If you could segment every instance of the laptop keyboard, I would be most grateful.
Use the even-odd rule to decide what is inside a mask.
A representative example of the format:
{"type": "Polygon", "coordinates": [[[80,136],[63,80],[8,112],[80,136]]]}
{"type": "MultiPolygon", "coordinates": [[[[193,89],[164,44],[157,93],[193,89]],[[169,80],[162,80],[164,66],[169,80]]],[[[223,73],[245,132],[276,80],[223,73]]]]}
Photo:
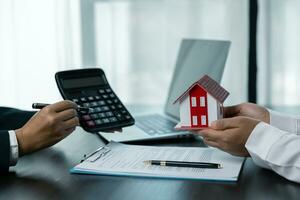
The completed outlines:
{"type": "Polygon", "coordinates": [[[176,132],[179,132],[174,129],[176,123],[171,121],[167,118],[161,115],[157,114],[152,114],[154,115],[139,116],[134,118],[136,119],[135,125],[139,128],[143,130],[145,132],[150,135],[161,135],[168,134],[176,132]]]}

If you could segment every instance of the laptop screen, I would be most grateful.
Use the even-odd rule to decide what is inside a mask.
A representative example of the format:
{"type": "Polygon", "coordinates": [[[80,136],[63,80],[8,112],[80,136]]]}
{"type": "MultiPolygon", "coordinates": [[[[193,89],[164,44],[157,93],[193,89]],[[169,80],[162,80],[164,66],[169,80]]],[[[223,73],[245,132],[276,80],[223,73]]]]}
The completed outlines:
{"type": "Polygon", "coordinates": [[[186,39],[183,39],[181,43],[180,48],[178,55],[175,69],[170,87],[165,109],[166,114],[170,115],[175,118],[179,119],[179,104],[173,104],[174,101],[183,93],[195,82],[199,80],[203,75],[207,74],[219,83],[220,83],[223,74],[224,68],[229,50],[230,45],[230,41],[210,40],[186,39]]]}

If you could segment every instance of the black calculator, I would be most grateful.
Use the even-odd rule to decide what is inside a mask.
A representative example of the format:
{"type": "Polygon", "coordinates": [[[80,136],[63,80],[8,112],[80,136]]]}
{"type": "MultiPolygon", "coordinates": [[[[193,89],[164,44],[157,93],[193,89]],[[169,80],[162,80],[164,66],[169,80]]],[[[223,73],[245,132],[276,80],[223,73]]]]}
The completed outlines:
{"type": "Polygon", "coordinates": [[[89,69],[70,70],[57,72],[55,75],[56,83],[63,98],[72,101],[82,107],[92,108],[88,111],[79,112],[80,123],[84,130],[91,132],[96,132],[117,129],[134,124],[135,120],[111,88],[102,69],[98,68],[87,68],[89,69]]]}

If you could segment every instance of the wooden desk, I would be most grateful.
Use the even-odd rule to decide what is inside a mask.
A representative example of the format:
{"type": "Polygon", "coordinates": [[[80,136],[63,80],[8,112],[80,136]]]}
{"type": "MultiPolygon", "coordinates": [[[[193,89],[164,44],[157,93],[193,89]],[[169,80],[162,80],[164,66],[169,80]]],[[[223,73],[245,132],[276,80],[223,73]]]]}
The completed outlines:
{"type": "MultiPolygon", "coordinates": [[[[100,137],[92,134],[86,133],[79,128],[78,130],[63,141],[52,147],[21,158],[11,174],[1,175],[0,184],[0,199],[20,199],[24,200],[31,199],[108,199],[124,200],[169,199],[173,200],[196,199],[228,199],[232,200],[237,199],[247,199],[251,200],[270,199],[274,200],[279,199],[299,199],[300,195],[300,185],[286,180],[273,172],[262,169],[254,165],[251,159],[247,159],[243,168],[238,182],[234,183],[210,182],[160,179],[124,177],[98,176],[90,175],[73,175],[69,173],[69,169],[77,164],[81,159],[83,155],[92,151],[104,144],[100,137]]],[[[197,146],[203,146],[202,141],[195,139],[185,139],[181,140],[172,140],[148,143],[152,145],[197,146]]]]}

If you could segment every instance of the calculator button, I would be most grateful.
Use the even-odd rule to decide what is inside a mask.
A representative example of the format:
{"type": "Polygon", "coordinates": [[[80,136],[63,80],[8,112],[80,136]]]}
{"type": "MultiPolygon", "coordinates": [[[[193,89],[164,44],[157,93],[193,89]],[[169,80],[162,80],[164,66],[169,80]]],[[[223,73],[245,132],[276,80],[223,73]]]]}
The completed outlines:
{"type": "Polygon", "coordinates": [[[90,111],[82,110],[79,111],[81,115],[85,115],[90,113],[90,111]]]}
{"type": "Polygon", "coordinates": [[[112,117],[108,119],[111,121],[109,122],[117,122],[118,121],[116,117],[112,117]]]}
{"type": "Polygon", "coordinates": [[[109,111],[110,110],[108,106],[104,106],[102,107],[103,111],[109,111]]]}
{"type": "Polygon", "coordinates": [[[122,115],[118,112],[116,112],[114,113],[118,120],[120,120],[120,121],[124,119],[122,115]]]}
{"type": "Polygon", "coordinates": [[[112,92],[113,91],[109,88],[108,87],[105,91],[108,93],[112,92]]]}
{"type": "Polygon", "coordinates": [[[95,126],[95,122],[93,121],[87,121],[86,124],[88,127],[94,127],[95,126]]]}
{"type": "Polygon", "coordinates": [[[107,116],[103,113],[98,113],[99,118],[103,118],[107,116]]]}
{"type": "Polygon", "coordinates": [[[91,119],[90,115],[84,115],[83,114],[82,119],[86,121],[91,120],[91,119]]]}
{"type": "Polygon", "coordinates": [[[114,99],[113,101],[114,103],[118,103],[120,101],[118,99],[114,99]]]}
{"type": "Polygon", "coordinates": [[[98,125],[104,124],[103,123],[103,121],[99,119],[97,120],[95,120],[95,124],[98,125]]]}
{"type": "Polygon", "coordinates": [[[83,103],[83,107],[85,107],[89,108],[90,107],[90,103],[83,103]]]}
{"type": "Polygon", "coordinates": [[[104,89],[100,89],[98,90],[100,94],[104,94],[105,92],[105,90],[104,89]]]}
{"type": "Polygon", "coordinates": [[[116,97],[112,92],[109,96],[112,98],[115,98],[116,97]]]}
{"type": "Polygon", "coordinates": [[[94,96],[95,100],[100,100],[102,98],[99,96],[95,96],[95,98],[94,96]]]}
{"type": "Polygon", "coordinates": [[[79,99],[83,102],[86,102],[87,101],[86,97],[82,97],[79,99]]]}
{"type": "Polygon", "coordinates": [[[97,108],[94,108],[95,112],[101,112],[103,110],[99,107],[95,107],[97,108]]]}
{"type": "Polygon", "coordinates": [[[97,102],[91,102],[90,105],[91,107],[95,107],[99,105],[98,104],[97,102]]]}
{"type": "Polygon", "coordinates": [[[94,101],[94,97],[93,96],[89,96],[88,99],[90,101],[94,101]]]}
{"type": "Polygon", "coordinates": [[[92,114],[91,117],[93,119],[98,119],[99,118],[98,114],[92,114]]]}
{"type": "Polygon", "coordinates": [[[77,99],[72,99],[73,102],[77,104],[78,102],[79,104],[79,100],[77,99]]]}
{"type": "Polygon", "coordinates": [[[103,120],[104,123],[109,123],[111,121],[109,119],[105,118],[103,120]]]}
{"type": "Polygon", "coordinates": [[[112,100],[108,100],[106,101],[108,104],[112,104],[113,103],[112,100]]]}
{"type": "Polygon", "coordinates": [[[112,110],[115,110],[117,108],[113,105],[110,106],[112,110]]]}
{"type": "Polygon", "coordinates": [[[82,106],[83,108],[83,103],[77,103],[78,106],[82,106]]]}
{"type": "Polygon", "coordinates": [[[98,101],[98,105],[99,105],[101,106],[106,105],[105,101],[101,100],[103,101],[98,101]]]}
{"type": "Polygon", "coordinates": [[[108,99],[110,97],[106,94],[104,94],[102,95],[103,99],[108,99]]]}
{"type": "Polygon", "coordinates": [[[112,112],[107,112],[104,114],[108,117],[110,117],[114,116],[112,112]]]}
{"type": "Polygon", "coordinates": [[[92,114],[92,113],[96,113],[97,112],[96,109],[90,109],[89,113],[92,114]]]}
{"type": "Polygon", "coordinates": [[[125,110],[121,110],[122,115],[123,114],[126,114],[128,112],[125,110]]]}
{"type": "Polygon", "coordinates": [[[132,118],[128,115],[125,115],[125,119],[127,119],[127,120],[132,118]]]}
{"type": "Polygon", "coordinates": [[[123,108],[124,107],[120,104],[118,104],[117,107],[119,109],[123,108]]]}

